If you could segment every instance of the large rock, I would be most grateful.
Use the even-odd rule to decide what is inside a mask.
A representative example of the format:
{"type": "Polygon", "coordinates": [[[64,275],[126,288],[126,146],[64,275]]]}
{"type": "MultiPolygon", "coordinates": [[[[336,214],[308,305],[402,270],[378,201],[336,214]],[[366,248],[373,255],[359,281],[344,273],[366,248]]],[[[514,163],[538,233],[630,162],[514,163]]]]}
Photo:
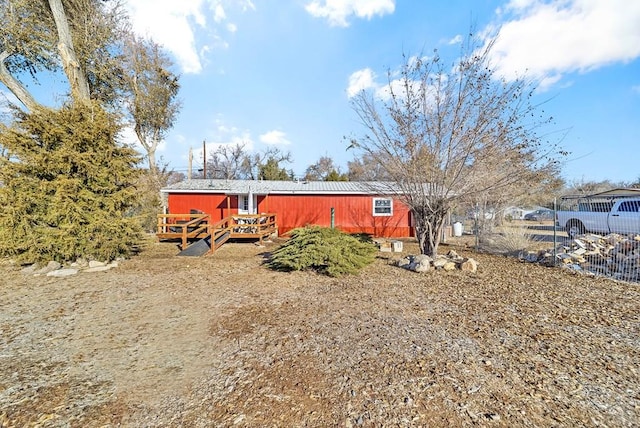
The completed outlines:
{"type": "Polygon", "coordinates": [[[38,264],[36,263],[35,263],[28,266],[27,266],[21,270],[21,273],[27,275],[36,273],[40,268],[38,264]]]}
{"type": "Polygon", "coordinates": [[[52,277],[66,277],[74,275],[78,273],[78,270],[73,268],[69,268],[65,269],[58,269],[47,273],[46,275],[52,277]]]}
{"type": "Polygon", "coordinates": [[[50,261],[46,266],[40,269],[35,271],[34,274],[39,275],[44,274],[48,274],[48,273],[61,268],[61,264],[58,262],[54,261],[50,261]]]}
{"type": "Polygon", "coordinates": [[[102,272],[110,270],[112,268],[109,266],[94,266],[96,267],[91,267],[84,270],[82,271],[88,273],[102,272]]]}
{"type": "Polygon", "coordinates": [[[443,270],[448,271],[452,271],[456,269],[457,267],[456,263],[452,261],[448,261],[444,264],[443,269],[443,270]]]}
{"type": "Polygon", "coordinates": [[[462,271],[475,273],[477,270],[478,263],[472,258],[466,258],[460,264],[460,268],[462,271]]]}
{"type": "Polygon", "coordinates": [[[407,256],[397,261],[396,265],[399,267],[402,267],[407,268],[412,262],[412,256],[407,256]]]}
{"type": "Polygon", "coordinates": [[[431,257],[424,255],[419,255],[414,257],[414,264],[415,266],[413,270],[420,273],[425,272],[431,270],[431,264],[433,260],[431,257]]]}

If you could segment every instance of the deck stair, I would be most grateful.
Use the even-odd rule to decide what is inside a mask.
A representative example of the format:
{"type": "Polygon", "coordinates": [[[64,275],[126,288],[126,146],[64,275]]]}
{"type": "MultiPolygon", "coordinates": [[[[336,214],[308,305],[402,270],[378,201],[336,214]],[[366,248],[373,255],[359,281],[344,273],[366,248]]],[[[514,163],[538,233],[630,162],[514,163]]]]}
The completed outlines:
{"type": "Polygon", "coordinates": [[[200,256],[214,252],[230,239],[258,239],[260,243],[268,236],[277,231],[276,214],[233,215],[211,224],[210,215],[202,213],[189,214],[159,214],[158,219],[156,236],[159,241],[179,241],[181,252],[177,255],[190,256],[200,256]]]}

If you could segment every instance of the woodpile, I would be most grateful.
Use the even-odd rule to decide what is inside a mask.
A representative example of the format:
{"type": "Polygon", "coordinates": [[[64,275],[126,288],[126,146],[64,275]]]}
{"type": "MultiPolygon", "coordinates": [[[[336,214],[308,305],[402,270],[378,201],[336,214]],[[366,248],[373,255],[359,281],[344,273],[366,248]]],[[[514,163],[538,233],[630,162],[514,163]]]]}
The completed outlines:
{"type": "Polygon", "coordinates": [[[523,254],[523,259],[530,262],[542,263],[548,265],[557,265],[580,272],[606,276],[625,281],[640,282],[640,235],[629,235],[611,234],[604,236],[593,234],[584,234],[557,247],[555,251],[555,261],[553,249],[523,254]]]}

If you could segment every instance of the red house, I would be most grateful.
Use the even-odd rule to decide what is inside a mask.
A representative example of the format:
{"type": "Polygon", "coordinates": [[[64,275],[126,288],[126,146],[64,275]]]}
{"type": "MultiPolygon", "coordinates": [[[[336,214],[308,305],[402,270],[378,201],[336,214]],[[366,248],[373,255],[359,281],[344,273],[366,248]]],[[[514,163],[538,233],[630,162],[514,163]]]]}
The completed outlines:
{"type": "Polygon", "coordinates": [[[232,180],[194,179],[175,184],[161,190],[166,196],[167,211],[171,214],[182,214],[197,210],[209,215],[212,223],[239,214],[252,214],[269,213],[276,214],[276,221],[279,234],[283,234],[293,229],[310,225],[331,226],[333,216],[333,226],[349,233],[366,233],[378,237],[408,237],[413,236],[410,213],[407,207],[394,196],[398,194],[392,183],[376,182],[337,182],[232,180]]]}

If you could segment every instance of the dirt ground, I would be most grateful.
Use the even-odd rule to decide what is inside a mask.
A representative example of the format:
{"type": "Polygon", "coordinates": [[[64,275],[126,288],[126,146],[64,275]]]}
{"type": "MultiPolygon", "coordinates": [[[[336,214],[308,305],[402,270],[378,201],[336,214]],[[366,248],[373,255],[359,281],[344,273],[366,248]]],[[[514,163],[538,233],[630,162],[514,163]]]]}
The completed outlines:
{"type": "MultiPolygon", "coordinates": [[[[564,271],[481,254],[456,246],[457,252],[480,261],[478,273],[434,272],[418,274],[392,266],[387,258],[401,255],[385,253],[360,275],[335,279],[308,272],[280,273],[263,267],[265,255],[277,245],[226,244],[211,257],[177,258],[174,244],[150,242],[140,255],[105,273],[83,273],[69,278],[25,276],[8,263],[0,265],[0,417],[1,427],[181,427],[470,426],[552,426],[565,427],[588,426],[631,427],[640,425],[640,285],[574,275],[564,271]]],[[[404,243],[404,254],[416,254],[416,244],[404,243]]]]}

